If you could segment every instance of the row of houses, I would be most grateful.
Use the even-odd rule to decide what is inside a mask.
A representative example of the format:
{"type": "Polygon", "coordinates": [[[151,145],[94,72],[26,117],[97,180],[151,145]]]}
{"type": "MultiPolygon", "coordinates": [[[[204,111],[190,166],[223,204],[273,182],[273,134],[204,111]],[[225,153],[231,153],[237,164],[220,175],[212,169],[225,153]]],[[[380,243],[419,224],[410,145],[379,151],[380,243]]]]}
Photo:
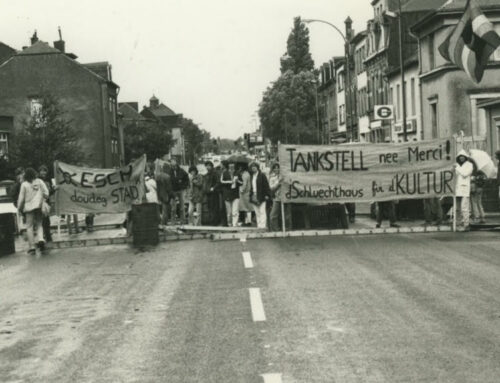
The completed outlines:
{"type": "Polygon", "coordinates": [[[170,149],[170,155],[183,159],[183,141],[181,123],[183,116],[174,112],[153,96],[149,104],[139,111],[138,102],[118,103],[120,87],[113,81],[111,64],[107,62],[81,63],[75,54],[67,52],[65,41],[61,37],[51,45],[39,40],[36,31],[31,38],[30,45],[18,50],[0,42],[0,156],[8,156],[9,150],[17,132],[24,128],[26,122],[40,106],[42,96],[47,93],[56,97],[65,113],[65,117],[79,132],[81,137],[80,144],[87,156],[86,162],[87,166],[108,168],[120,166],[124,163],[124,135],[129,123],[142,124],[146,129],[148,124],[158,124],[171,132],[175,142],[174,147],[170,149]]]}
{"type": "MultiPolygon", "coordinates": [[[[447,61],[440,55],[438,48],[463,15],[467,0],[401,0],[402,5],[401,20],[403,28],[402,39],[402,58],[405,82],[406,133],[409,141],[446,137],[464,132],[466,140],[472,140],[491,153],[500,149],[500,51],[496,51],[491,57],[481,83],[475,84],[463,70],[447,61]]],[[[404,142],[403,115],[403,99],[399,50],[398,0],[372,0],[373,18],[367,22],[366,30],[354,33],[350,17],[345,22],[346,56],[334,58],[320,67],[320,84],[318,88],[318,106],[320,113],[320,130],[323,143],[349,141],[374,142],[404,142]],[[387,105],[393,108],[393,118],[388,120],[378,119],[375,115],[376,106],[387,105]],[[349,72],[345,58],[349,57],[349,72]]],[[[500,33],[500,3],[496,0],[478,0],[478,5],[500,33]]]]}

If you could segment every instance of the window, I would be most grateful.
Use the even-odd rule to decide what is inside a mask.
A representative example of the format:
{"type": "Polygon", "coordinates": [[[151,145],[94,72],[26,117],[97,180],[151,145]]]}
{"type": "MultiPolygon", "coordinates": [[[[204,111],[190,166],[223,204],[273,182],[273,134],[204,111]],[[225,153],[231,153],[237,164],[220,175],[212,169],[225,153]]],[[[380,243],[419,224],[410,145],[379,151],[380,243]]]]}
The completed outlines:
{"type": "Polygon", "coordinates": [[[429,65],[429,69],[431,70],[435,68],[435,47],[434,34],[430,34],[428,38],[428,45],[429,65]]]}
{"type": "Polygon", "coordinates": [[[339,105],[339,124],[344,124],[345,122],[345,105],[341,105],[340,107],[339,105]]]}
{"type": "Polygon", "coordinates": [[[338,75],[338,92],[340,92],[344,90],[344,73],[342,72],[341,71],[338,75]]]}
{"type": "Polygon", "coordinates": [[[42,104],[41,99],[37,98],[32,98],[30,101],[30,113],[31,117],[33,117],[38,116],[41,111],[42,107],[42,104]]]}
{"type": "Polygon", "coordinates": [[[439,129],[438,108],[438,104],[437,100],[433,100],[430,104],[430,114],[431,120],[432,138],[438,138],[439,129]]]}
{"type": "Polygon", "coordinates": [[[7,155],[8,153],[8,135],[5,133],[0,133],[0,158],[7,155]]]}
{"type": "Polygon", "coordinates": [[[416,95],[415,82],[415,78],[411,78],[411,115],[414,116],[416,115],[416,95]]]}
{"type": "Polygon", "coordinates": [[[114,98],[113,97],[109,97],[109,110],[111,117],[111,124],[114,126],[116,126],[116,103],[114,98]]]}

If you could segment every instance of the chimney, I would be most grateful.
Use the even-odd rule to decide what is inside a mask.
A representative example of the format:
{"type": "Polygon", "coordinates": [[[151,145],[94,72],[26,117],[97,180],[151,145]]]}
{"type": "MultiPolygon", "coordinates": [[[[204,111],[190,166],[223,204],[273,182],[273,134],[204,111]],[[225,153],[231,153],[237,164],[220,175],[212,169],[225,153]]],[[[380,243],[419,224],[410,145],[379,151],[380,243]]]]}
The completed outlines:
{"type": "Polygon", "coordinates": [[[31,38],[31,45],[35,44],[38,40],[39,41],[37,34],[37,32],[35,29],[33,36],[31,38]]]}
{"type": "Polygon", "coordinates": [[[153,95],[150,99],[149,102],[150,100],[150,108],[157,108],[159,105],[159,99],[157,98],[153,95]]]}
{"type": "Polygon", "coordinates": [[[54,44],[54,48],[58,49],[60,52],[65,53],[65,42],[62,38],[61,28],[59,27],[58,26],[59,39],[58,41],[54,41],[53,46],[54,44]]]}
{"type": "Polygon", "coordinates": [[[348,16],[344,23],[345,23],[346,27],[345,32],[346,38],[349,42],[351,40],[353,36],[352,23],[352,19],[348,16]]]}

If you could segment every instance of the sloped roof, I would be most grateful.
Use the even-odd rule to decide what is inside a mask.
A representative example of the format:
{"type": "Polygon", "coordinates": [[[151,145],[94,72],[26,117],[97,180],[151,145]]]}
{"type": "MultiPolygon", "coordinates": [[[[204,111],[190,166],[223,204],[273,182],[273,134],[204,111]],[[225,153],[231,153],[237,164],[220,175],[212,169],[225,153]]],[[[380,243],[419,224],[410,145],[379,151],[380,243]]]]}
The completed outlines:
{"type": "Polygon", "coordinates": [[[123,116],[125,119],[140,120],[145,120],[145,117],[143,116],[137,111],[128,103],[120,103],[119,106],[119,111],[123,116]]]}
{"type": "Polygon", "coordinates": [[[177,114],[171,109],[162,103],[157,107],[155,108],[147,108],[157,117],[176,116],[177,114]]]}
{"type": "MultiPolygon", "coordinates": [[[[467,2],[467,0],[454,0],[442,8],[443,11],[464,10],[467,2]]],[[[500,2],[497,0],[476,0],[476,2],[481,8],[496,7],[500,8],[500,2]]]]}
{"type": "Polygon", "coordinates": [[[405,12],[432,11],[437,9],[447,2],[449,0],[411,0],[402,7],[402,11],[405,12]]]}
{"type": "Polygon", "coordinates": [[[109,68],[109,63],[107,62],[98,62],[94,63],[87,63],[81,64],[85,67],[107,80],[110,81],[112,80],[109,75],[108,66],[109,68]]]}
{"type": "Polygon", "coordinates": [[[62,55],[63,53],[57,49],[52,47],[47,43],[40,40],[35,43],[34,44],[18,53],[18,55],[29,55],[50,54],[60,54],[62,55]]]}

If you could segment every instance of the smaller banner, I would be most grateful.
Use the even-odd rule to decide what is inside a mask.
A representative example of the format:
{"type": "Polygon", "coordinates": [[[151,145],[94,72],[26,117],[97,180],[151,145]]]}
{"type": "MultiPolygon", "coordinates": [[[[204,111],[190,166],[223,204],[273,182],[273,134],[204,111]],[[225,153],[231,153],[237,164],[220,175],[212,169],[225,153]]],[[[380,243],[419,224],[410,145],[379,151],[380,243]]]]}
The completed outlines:
{"type": "Polygon", "coordinates": [[[281,197],[284,202],[291,203],[319,203],[317,204],[356,202],[370,202],[394,200],[427,198],[453,195],[455,185],[453,165],[455,163],[453,141],[449,139],[436,139],[438,140],[395,144],[352,144],[333,146],[279,145],[280,172],[283,179],[281,190],[281,197]]]}
{"type": "Polygon", "coordinates": [[[144,174],[146,162],[146,155],[130,164],[118,169],[99,169],[74,166],[60,162],[54,163],[57,189],[55,196],[56,206],[56,214],[122,213],[130,211],[133,202],[142,201],[144,194],[144,174]]]}

